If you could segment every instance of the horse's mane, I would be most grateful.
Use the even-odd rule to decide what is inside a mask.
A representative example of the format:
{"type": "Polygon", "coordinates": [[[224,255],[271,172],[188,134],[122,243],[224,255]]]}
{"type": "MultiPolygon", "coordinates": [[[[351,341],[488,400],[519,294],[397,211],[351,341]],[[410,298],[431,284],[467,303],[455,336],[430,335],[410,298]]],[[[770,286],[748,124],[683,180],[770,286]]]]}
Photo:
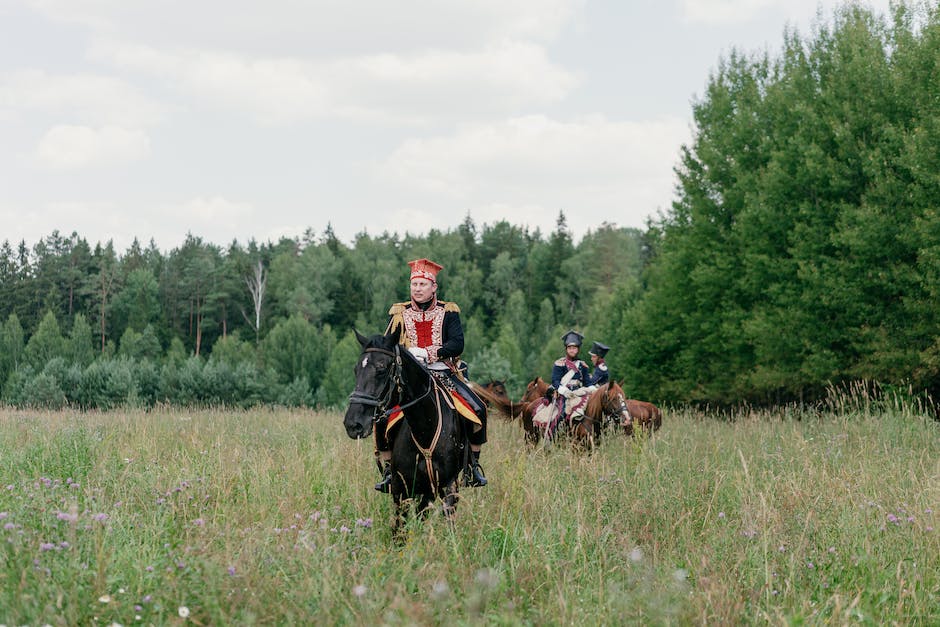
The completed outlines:
{"type": "Polygon", "coordinates": [[[603,414],[604,408],[604,400],[605,398],[619,393],[625,399],[624,392],[618,383],[611,381],[599,387],[591,396],[585,408],[585,414],[592,417],[599,417],[603,414]]]}

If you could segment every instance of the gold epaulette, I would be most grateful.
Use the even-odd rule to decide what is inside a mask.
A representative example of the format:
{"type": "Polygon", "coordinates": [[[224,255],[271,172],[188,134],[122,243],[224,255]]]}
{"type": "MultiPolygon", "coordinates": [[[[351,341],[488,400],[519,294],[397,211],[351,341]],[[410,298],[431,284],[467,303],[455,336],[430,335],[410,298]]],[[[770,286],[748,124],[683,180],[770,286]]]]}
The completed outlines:
{"type": "Polygon", "coordinates": [[[459,307],[456,303],[447,301],[439,301],[444,307],[445,312],[454,312],[459,313],[460,311],[459,307]]]}
{"type": "Polygon", "coordinates": [[[400,303],[396,303],[391,306],[389,310],[388,314],[393,316],[399,314],[401,314],[409,303],[407,302],[400,303]]]}
{"type": "Polygon", "coordinates": [[[565,361],[567,361],[563,358],[557,359],[554,363],[555,366],[565,366],[565,361]]]}

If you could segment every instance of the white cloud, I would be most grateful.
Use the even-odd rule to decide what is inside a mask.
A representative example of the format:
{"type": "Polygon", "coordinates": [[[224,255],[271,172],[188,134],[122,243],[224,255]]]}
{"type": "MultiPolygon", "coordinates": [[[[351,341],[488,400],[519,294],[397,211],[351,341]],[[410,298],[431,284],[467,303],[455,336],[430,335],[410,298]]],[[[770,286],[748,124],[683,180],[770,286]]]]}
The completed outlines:
{"type": "Polygon", "coordinates": [[[78,168],[134,161],[146,157],[150,150],[150,140],[147,134],[142,131],[112,126],[93,128],[85,126],[57,125],[47,131],[37,146],[36,155],[41,164],[55,168],[78,168]]]}
{"type": "Polygon", "coordinates": [[[42,70],[21,70],[13,72],[0,82],[0,108],[23,115],[37,111],[66,116],[73,120],[92,125],[111,125],[137,127],[155,124],[163,118],[168,110],[165,106],[146,96],[133,86],[117,78],[90,74],[66,75],[51,75],[42,70]]]}
{"type": "Polygon", "coordinates": [[[691,138],[686,121],[670,118],[641,122],[616,122],[597,115],[564,122],[541,116],[525,116],[500,123],[462,126],[454,135],[405,141],[377,170],[381,180],[445,202],[450,206],[478,211],[482,216],[503,218],[552,229],[559,210],[564,210],[575,233],[606,220],[626,226],[642,226],[645,216],[667,206],[672,199],[677,147],[691,138]]]}
{"type": "Polygon", "coordinates": [[[578,83],[576,76],[551,62],[542,46],[516,41],[499,41],[475,51],[431,50],[411,54],[389,53],[344,58],[327,61],[313,61],[300,58],[257,58],[239,54],[193,49],[160,50],[142,45],[111,41],[98,43],[92,50],[93,57],[114,63],[117,67],[150,73],[177,87],[185,94],[211,107],[242,110],[264,123],[285,123],[326,116],[419,122],[441,117],[466,117],[494,111],[502,112],[527,105],[541,105],[563,99],[578,83]]]}
{"type": "MultiPolygon", "coordinates": [[[[816,15],[817,8],[822,8],[824,16],[828,19],[835,8],[848,2],[846,0],[681,0],[681,11],[686,21],[710,24],[742,23],[754,20],[764,13],[773,11],[783,15],[785,19],[806,24],[816,15]]],[[[889,9],[889,0],[872,0],[861,4],[868,6],[877,12],[883,13],[889,9]]]]}
{"type": "Polygon", "coordinates": [[[676,157],[676,147],[690,137],[686,121],[671,118],[646,122],[613,122],[601,116],[583,117],[570,122],[560,122],[541,115],[512,118],[502,123],[469,125],[462,127],[452,136],[408,140],[394,152],[381,168],[383,177],[432,190],[467,193],[481,186],[484,180],[501,188],[519,190],[568,188],[575,180],[580,187],[599,186],[631,179],[635,182],[670,171],[676,157]]]}
{"type": "Polygon", "coordinates": [[[250,203],[232,201],[220,196],[198,196],[182,203],[163,207],[161,211],[194,226],[202,226],[207,225],[214,226],[229,224],[233,221],[248,218],[253,214],[253,208],[250,203]]]}
{"type": "Polygon", "coordinates": [[[33,8],[51,18],[82,25],[101,35],[124,37],[157,45],[166,44],[215,48],[237,48],[269,53],[284,53],[301,48],[357,55],[392,49],[413,50],[443,47],[474,48],[486,42],[508,38],[521,38],[537,41],[551,41],[583,11],[586,0],[454,0],[444,2],[437,0],[359,0],[355,2],[337,2],[333,0],[270,0],[262,6],[249,0],[134,0],[27,0],[33,8]]]}
{"type": "Polygon", "coordinates": [[[745,22],[753,18],[759,11],[774,7],[778,4],[782,4],[781,0],[682,0],[682,10],[685,18],[690,21],[708,23],[745,22]]]}
{"type": "Polygon", "coordinates": [[[0,241],[9,239],[12,244],[24,239],[30,245],[58,230],[62,235],[76,232],[93,246],[99,242],[104,243],[112,239],[119,248],[127,247],[131,241],[127,234],[146,227],[136,216],[120,211],[111,202],[75,201],[52,201],[38,205],[28,204],[9,204],[0,207],[0,222],[5,225],[0,241]]]}

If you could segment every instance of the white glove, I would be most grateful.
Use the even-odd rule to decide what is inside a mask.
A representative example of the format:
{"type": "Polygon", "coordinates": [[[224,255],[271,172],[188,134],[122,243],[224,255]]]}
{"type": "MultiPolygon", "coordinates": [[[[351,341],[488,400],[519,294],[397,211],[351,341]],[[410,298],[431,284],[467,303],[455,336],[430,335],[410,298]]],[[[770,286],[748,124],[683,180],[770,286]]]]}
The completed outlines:
{"type": "Polygon", "coordinates": [[[585,393],[592,393],[596,391],[597,390],[597,386],[596,385],[592,385],[584,388],[585,393]]]}
{"type": "Polygon", "coordinates": [[[572,391],[567,388],[566,386],[562,385],[557,388],[557,393],[565,397],[566,398],[571,398],[572,394],[572,391]]]}
{"type": "Polygon", "coordinates": [[[426,349],[418,347],[409,347],[408,350],[414,357],[420,361],[424,362],[428,362],[428,352],[426,349]]]}

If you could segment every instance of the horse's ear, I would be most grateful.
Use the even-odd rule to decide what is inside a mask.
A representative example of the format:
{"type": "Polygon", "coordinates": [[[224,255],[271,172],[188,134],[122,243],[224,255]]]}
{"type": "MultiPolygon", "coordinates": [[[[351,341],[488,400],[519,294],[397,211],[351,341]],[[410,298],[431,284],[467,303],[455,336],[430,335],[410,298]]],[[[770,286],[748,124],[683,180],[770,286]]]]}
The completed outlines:
{"type": "Polygon", "coordinates": [[[358,330],[354,328],[354,331],[357,339],[363,348],[365,348],[366,344],[368,343],[369,339],[361,334],[358,330]]]}

